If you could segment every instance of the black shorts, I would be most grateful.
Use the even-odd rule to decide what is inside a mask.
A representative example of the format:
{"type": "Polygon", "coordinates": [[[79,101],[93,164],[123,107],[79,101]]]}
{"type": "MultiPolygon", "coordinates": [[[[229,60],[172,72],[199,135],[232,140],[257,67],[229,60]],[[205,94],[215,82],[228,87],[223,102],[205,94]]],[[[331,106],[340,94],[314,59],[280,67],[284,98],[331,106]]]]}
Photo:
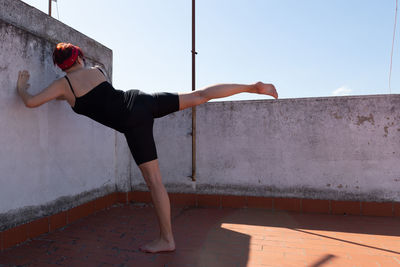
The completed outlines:
{"type": "Polygon", "coordinates": [[[137,165],[157,159],[157,153],[153,135],[153,129],[154,119],[162,117],[179,110],[179,96],[175,93],[159,93],[149,94],[135,90],[135,96],[128,120],[128,126],[124,132],[129,147],[133,157],[137,165]]]}

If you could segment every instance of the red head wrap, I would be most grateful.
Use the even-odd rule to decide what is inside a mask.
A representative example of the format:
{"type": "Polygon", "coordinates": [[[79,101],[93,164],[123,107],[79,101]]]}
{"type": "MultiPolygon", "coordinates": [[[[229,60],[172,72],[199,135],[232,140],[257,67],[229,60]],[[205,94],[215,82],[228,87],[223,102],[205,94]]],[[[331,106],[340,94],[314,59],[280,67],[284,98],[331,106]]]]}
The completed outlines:
{"type": "Polygon", "coordinates": [[[72,46],[72,52],[70,57],[65,60],[61,63],[57,63],[58,66],[63,70],[65,70],[71,67],[76,61],[78,57],[79,53],[78,47],[72,46]]]}

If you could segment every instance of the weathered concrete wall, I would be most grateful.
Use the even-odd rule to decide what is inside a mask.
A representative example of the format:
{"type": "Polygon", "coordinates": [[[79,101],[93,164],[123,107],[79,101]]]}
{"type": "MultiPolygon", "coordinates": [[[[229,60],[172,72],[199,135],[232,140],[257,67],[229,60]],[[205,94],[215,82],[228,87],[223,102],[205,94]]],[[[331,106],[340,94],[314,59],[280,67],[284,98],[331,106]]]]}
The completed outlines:
{"type": "Polygon", "coordinates": [[[61,41],[70,42],[81,46],[88,58],[89,64],[101,64],[107,71],[111,80],[112,68],[112,51],[78,32],[37,10],[17,0],[0,0],[0,73],[0,221],[0,230],[16,224],[59,211],[81,203],[115,190],[116,165],[115,144],[115,131],[106,128],[84,117],[76,115],[65,101],[53,101],[36,109],[27,109],[16,92],[16,83],[19,70],[26,69],[31,73],[30,92],[37,93],[55,79],[60,77],[64,74],[53,66],[51,56],[55,44],[61,41]]]}
{"type": "MultiPolygon", "coordinates": [[[[192,146],[191,109],[186,110],[174,113],[160,119],[155,119],[154,130],[154,136],[157,148],[158,158],[163,180],[170,192],[184,192],[193,187],[191,176],[192,174],[192,146]]],[[[129,178],[129,183],[132,190],[148,190],[146,186],[139,170],[129,153],[126,152],[130,159],[129,168],[130,173],[129,178]]],[[[126,147],[126,143],[120,142],[116,147],[126,147]]]]}
{"type": "MultiPolygon", "coordinates": [[[[386,96],[345,97],[209,103],[197,108],[197,182],[191,182],[191,110],[178,112],[155,121],[155,136],[163,179],[169,192],[188,192],[327,199],[377,201],[400,201],[400,95],[386,96]]],[[[76,115],[65,102],[54,101],[35,109],[26,108],[18,96],[15,88],[18,71],[27,68],[31,73],[31,92],[37,92],[63,74],[53,66],[51,59],[52,49],[57,42],[64,41],[74,43],[82,47],[91,64],[101,64],[112,78],[112,52],[100,44],[37,10],[17,0],[0,0],[0,65],[0,231],[15,225],[64,210],[110,192],[147,189],[138,169],[132,159],[124,136],[84,117],[76,115]]]]}
{"type": "MultiPolygon", "coordinates": [[[[384,201],[400,201],[400,95],[382,96],[342,97],[232,102],[219,102],[209,103],[198,107],[197,116],[197,159],[197,179],[195,191],[189,179],[191,162],[190,139],[190,111],[160,120],[155,125],[155,134],[159,148],[161,168],[169,192],[188,192],[232,194],[264,196],[351,200],[384,201]]],[[[145,189],[143,182],[133,167],[133,188],[145,189]]]]}

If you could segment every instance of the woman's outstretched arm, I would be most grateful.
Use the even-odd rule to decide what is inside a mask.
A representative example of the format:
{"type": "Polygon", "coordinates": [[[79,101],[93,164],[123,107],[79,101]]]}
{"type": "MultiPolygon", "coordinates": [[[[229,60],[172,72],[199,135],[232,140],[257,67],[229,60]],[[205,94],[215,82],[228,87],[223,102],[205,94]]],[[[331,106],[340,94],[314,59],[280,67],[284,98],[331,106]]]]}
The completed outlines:
{"type": "Polygon", "coordinates": [[[261,82],[257,82],[259,83],[249,85],[237,84],[220,84],[212,86],[206,87],[206,88],[188,93],[179,93],[179,102],[180,100],[179,108],[180,110],[195,106],[203,103],[207,102],[212,99],[221,98],[231,96],[240,93],[244,92],[262,94],[271,96],[276,99],[278,98],[278,94],[274,85],[270,84],[266,84],[261,82]]]}
{"type": "Polygon", "coordinates": [[[60,99],[63,98],[63,92],[64,92],[63,88],[64,84],[59,80],[57,80],[38,94],[32,95],[29,93],[27,91],[30,86],[28,82],[30,76],[28,71],[24,70],[19,72],[17,84],[17,89],[18,93],[22,99],[26,107],[32,108],[37,107],[45,103],[58,98],[60,99]]]}

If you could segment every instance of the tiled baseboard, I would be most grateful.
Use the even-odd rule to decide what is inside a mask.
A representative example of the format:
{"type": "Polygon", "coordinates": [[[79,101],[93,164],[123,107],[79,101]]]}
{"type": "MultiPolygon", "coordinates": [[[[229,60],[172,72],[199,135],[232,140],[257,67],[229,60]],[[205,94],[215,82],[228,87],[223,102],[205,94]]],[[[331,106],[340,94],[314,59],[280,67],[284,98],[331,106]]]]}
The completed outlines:
{"type": "MultiPolygon", "coordinates": [[[[209,195],[192,194],[170,193],[169,195],[172,206],[210,207],[223,208],[257,208],[280,211],[290,211],[308,213],[342,214],[351,215],[381,216],[392,217],[400,217],[400,203],[396,202],[385,202],[381,203],[375,202],[346,201],[282,198],[243,196],[209,195]]],[[[108,208],[117,203],[124,204],[132,202],[143,203],[151,203],[151,197],[149,192],[137,191],[132,192],[125,192],[113,193],[65,211],[46,217],[0,232],[0,243],[1,251],[43,234],[54,231],[82,218],[108,208]]]]}
{"type": "MultiPolygon", "coordinates": [[[[358,215],[373,216],[400,217],[400,203],[396,202],[374,202],[352,201],[321,200],[315,199],[285,198],[242,196],[210,195],[172,193],[171,193],[169,194],[171,205],[180,206],[207,207],[232,208],[260,208],[278,211],[290,211],[308,213],[318,213],[344,215],[358,215]]],[[[134,191],[136,192],[120,193],[117,194],[124,195],[118,199],[126,199],[127,202],[138,202],[147,203],[151,202],[150,192],[134,191]]],[[[123,200],[121,203],[125,203],[123,200]]]]}
{"type": "Polygon", "coordinates": [[[1,251],[28,240],[49,232],[52,232],[86,216],[110,207],[117,202],[118,193],[113,193],[73,208],[47,217],[41,218],[31,222],[0,232],[0,243],[1,251]]]}

